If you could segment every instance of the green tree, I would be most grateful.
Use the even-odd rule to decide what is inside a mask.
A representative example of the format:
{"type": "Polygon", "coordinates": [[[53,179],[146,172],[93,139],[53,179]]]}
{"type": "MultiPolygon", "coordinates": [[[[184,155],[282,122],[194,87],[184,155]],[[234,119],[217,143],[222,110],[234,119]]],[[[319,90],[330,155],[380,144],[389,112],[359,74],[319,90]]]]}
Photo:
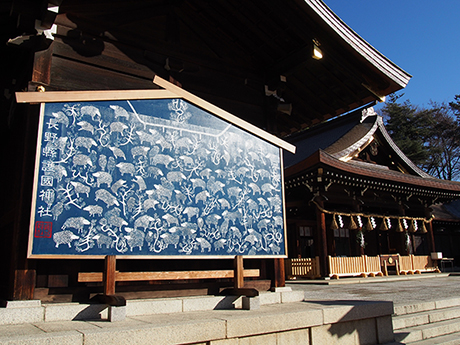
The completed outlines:
{"type": "Polygon", "coordinates": [[[457,121],[460,117],[460,95],[455,95],[454,100],[454,101],[449,103],[449,106],[454,113],[457,118],[457,121]]]}
{"type": "Polygon", "coordinates": [[[455,116],[452,107],[446,104],[431,103],[431,115],[434,123],[430,129],[430,135],[427,139],[430,154],[428,160],[422,167],[426,172],[434,176],[442,179],[451,180],[460,178],[460,125],[458,117],[455,116]]]}
{"type": "Polygon", "coordinates": [[[460,178],[460,95],[455,95],[455,101],[448,104],[443,103],[439,104],[432,102],[428,108],[419,108],[406,101],[402,104],[397,101],[401,96],[391,95],[389,101],[382,110],[383,115],[386,120],[386,128],[398,147],[417,165],[429,174],[440,179],[453,180],[460,178]]]}
{"type": "Polygon", "coordinates": [[[425,110],[421,111],[407,100],[403,103],[398,103],[398,99],[404,95],[400,95],[390,95],[389,100],[382,109],[383,116],[386,121],[386,128],[393,140],[398,146],[414,164],[421,166],[425,164],[429,158],[430,154],[429,148],[427,144],[427,139],[430,135],[431,119],[430,112],[425,110]]]}

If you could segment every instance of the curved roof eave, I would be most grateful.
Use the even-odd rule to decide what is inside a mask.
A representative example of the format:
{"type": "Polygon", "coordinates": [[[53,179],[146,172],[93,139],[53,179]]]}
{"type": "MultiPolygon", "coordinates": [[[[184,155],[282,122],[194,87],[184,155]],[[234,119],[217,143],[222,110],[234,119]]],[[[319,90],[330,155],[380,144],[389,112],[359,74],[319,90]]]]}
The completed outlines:
{"type": "Polygon", "coordinates": [[[400,68],[378,51],[366,41],[362,38],[347,25],[326,5],[320,0],[304,0],[317,14],[326,23],[351,47],[359,54],[392,80],[403,88],[406,86],[412,76],[400,68]]]}
{"type": "Polygon", "coordinates": [[[384,138],[387,142],[388,144],[393,150],[401,159],[413,172],[415,174],[423,178],[434,178],[434,177],[428,174],[414,164],[400,149],[394,142],[391,138],[384,125],[382,117],[378,117],[378,126],[381,133],[384,138]]]}
{"type": "Polygon", "coordinates": [[[329,147],[324,150],[333,156],[333,157],[345,162],[351,160],[355,154],[357,152],[361,151],[373,138],[373,136],[378,127],[378,116],[376,121],[369,127],[361,125],[355,126],[351,131],[341,138],[335,143],[329,147]],[[335,146],[340,146],[342,140],[349,143],[345,147],[336,152],[333,152],[335,146]],[[354,138],[354,142],[350,144],[350,140],[348,137],[354,138]],[[361,134],[358,137],[357,134],[361,134]]]}
{"type": "MultiPolygon", "coordinates": [[[[354,142],[350,145],[350,139],[344,137],[338,140],[335,144],[338,144],[342,140],[349,143],[347,147],[334,153],[332,145],[324,150],[326,152],[335,158],[345,162],[351,159],[351,154],[361,150],[371,141],[375,133],[378,129],[386,143],[401,160],[406,167],[415,175],[425,178],[434,178],[425,172],[414,164],[401,150],[392,139],[386,129],[382,117],[377,114],[372,108],[367,108],[362,111],[363,116],[361,122],[367,117],[375,116],[375,120],[366,132],[367,133],[361,133],[361,136],[357,137],[350,132],[345,135],[348,136],[355,137],[354,142]]],[[[360,132],[363,132],[362,128],[360,132]]]]}

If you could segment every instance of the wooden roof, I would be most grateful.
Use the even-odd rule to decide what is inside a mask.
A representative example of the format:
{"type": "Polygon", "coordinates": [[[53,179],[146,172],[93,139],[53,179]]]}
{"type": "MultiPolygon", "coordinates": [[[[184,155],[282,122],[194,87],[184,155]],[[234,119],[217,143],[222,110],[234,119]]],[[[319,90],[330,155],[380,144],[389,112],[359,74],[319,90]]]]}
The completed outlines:
{"type": "MultiPolygon", "coordinates": [[[[346,25],[321,0],[278,0],[274,1],[250,0],[216,0],[134,1],[106,0],[61,0],[58,14],[54,22],[57,26],[48,88],[54,89],[85,90],[90,84],[93,89],[107,89],[114,72],[121,73],[127,88],[152,88],[151,81],[156,73],[165,79],[173,78],[185,89],[239,117],[282,137],[301,130],[377,99],[405,87],[411,76],[381,54],[346,25]],[[320,61],[312,58],[313,41],[319,44],[324,56],[320,61]],[[77,62],[87,64],[88,74],[79,73],[77,62]],[[73,68],[74,74],[64,73],[66,68],[73,68]]],[[[22,30],[31,32],[36,19],[46,21],[39,5],[34,8],[27,0],[3,1],[1,18],[16,18],[22,30]]]]}
{"type": "Polygon", "coordinates": [[[396,145],[389,136],[384,126],[382,118],[375,113],[372,108],[364,108],[318,126],[291,139],[291,143],[296,145],[298,154],[294,155],[285,152],[285,178],[287,188],[294,187],[303,181],[310,178],[319,167],[328,167],[327,180],[340,184],[362,186],[370,186],[374,189],[403,192],[409,194],[432,197],[441,200],[452,200],[460,198],[460,183],[451,181],[441,180],[428,175],[412,163],[396,145]]]}
{"type": "Polygon", "coordinates": [[[431,207],[433,211],[434,219],[437,223],[443,223],[447,222],[458,223],[460,222],[460,200],[456,200],[451,202],[443,204],[433,205],[431,207]]]}

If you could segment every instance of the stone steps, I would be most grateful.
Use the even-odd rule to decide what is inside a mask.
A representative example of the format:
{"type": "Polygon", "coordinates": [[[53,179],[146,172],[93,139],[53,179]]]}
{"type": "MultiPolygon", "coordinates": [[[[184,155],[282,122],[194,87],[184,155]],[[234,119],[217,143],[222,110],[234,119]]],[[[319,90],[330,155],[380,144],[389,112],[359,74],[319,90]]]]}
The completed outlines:
{"type": "Polygon", "coordinates": [[[425,344],[460,344],[460,298],[453,298],[434,301],[395,306],[395,313],[393,317],[393,325],[395,342],[387,345],[396,344],[427,345],[425,344]]]}
{"type": "Polygon", "coordinates": [[[321,345],[328,344],[345,345],[375,344],[390,341],[393,337],[391,318],[393,310],[393,302],[355,301],[299,301],[286,303],[265,304],[254,310],[232,309],[216,309],[208,310],[150,314],[140,313],[126,317],[123,321],[109,322],[105,319],[87,320],[41,321],[29,323],[0,325],[0,345],[27,345],[32,344],[63,345],[97,345],[101,344],[122,345],[130,344],[149,345],[194,344],[192,345],[271,344],[296,345],[300,344],[321,345]]]}
{"type": "MultiPolygon", "coordinates": [[[[25,301],[10,301],[0,304],[0,325],[9,325],[44,321],[48,322],[78,320],[87,320],[108,319],[109,309],[123,309],[124,315],[128,317],[156,314],[167,314],[200,311],[209,311],[219,309],[225,309],[242,308],[243,301],[244,297],[228,296],[197,296],[195,297],[183,297],[156,299],[128,300],[126,307],[116,308],[109,308],[105,305],[101,304],[63,303],[56,303],[42,304],[39,300],[25,301]]],[[[261,292],[257,299],[260,305],[274,305],[292,302],[302,301],[304,298],[304,291],[293,291],[289,288],[278,288],[273,292],[261,292]]]]}
{"type": "Polygon", "coordinates": [[[453,308],[448,308],[437,310],[421,312],[413,314],[402,315],[397,317],[394,317],[393,322],[393,326],[395,331],[400,329],[428,324],[451,319],[460,318],[460,307],[451,307],[453,308]]]}
{"type": "Polygon", "coordinates": [[[434,338],[427,339],[411,343],[411,345],[458,345],[460,342],[460,332],[455,332],[457,333],[454,333],[434,338]]]}
{"type": "Polygon", "coordinates": [[[401,342],[408,344],[411,344],[417,341],[434,338],[440,336],[457,332],[460,332],[460,319],[454,319],[452,320],[440,321],[435,323],[431,323],[423,325],[401,329],[395,332],[395,340],[401,342]]]}

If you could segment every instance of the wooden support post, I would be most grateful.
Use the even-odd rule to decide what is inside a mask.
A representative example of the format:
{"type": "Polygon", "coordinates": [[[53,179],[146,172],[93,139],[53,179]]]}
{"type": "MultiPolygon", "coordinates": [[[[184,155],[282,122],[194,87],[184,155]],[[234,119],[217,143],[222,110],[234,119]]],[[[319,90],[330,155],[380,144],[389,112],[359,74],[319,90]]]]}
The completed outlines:
{"type": "Polygon", "coordinates": [[[436,247],[434,237],[432,222],[428,222],[426,225],[428,237],[430,252],[436,252],[436,247]]]}
{"type": "Polygon", "coordinates": [[[104,294],[107,295],[114,295],[115,293],[115,285],[116,263],[116,256],[112,255],[109,255],[105,257],[105,265],[103,274],[104,294]]]}
{"type": "Polygon", "coordinates": [[[239,289],[243,288],[244,284],[244,275],[243,256],[240,256],[240,255],[235,257],[234,262],[234,287],[235,289],[239,289]]]}
{"type": "Polygon", "coordinates": [[[285,287],[285,271],[284,258],[275,258],[274,261],[274,276],[275,274],[274,283],[274,287],[285,287]]]}
{"type": "Polygon", "coordinates": [[[95,296],[95,302],[105,304],[112,306],[126,306],[126,300],[123,296],[119,296],[115,295],[116,271],[116,255],[109,255],[105,257],[103,277],[104,293],[95,296]]]}
{"type": "MultiPolygon", "coordinates": [[[[328,266],[327,259],[328,253],[326,225],[325,217],[325,213],[318,208],[316,208],[317,220],[317,228],[320,235],[316,237],[319,239],[319,245],[320,253],[319,251],[320,263],[320,271],[322,277],[328,277],[328,266]]],[[[321,200],[317,203],[322,207],[324,207],[324,204],[321,200]]]]}
{"type": "Polygon", "coordinates": [[[14,271],[13,290],[11,300],[29,300],[33,299],[36,279],[36,271],[29,269],[18,269],[14,271]]]}
{"type": "MultiPolygon", "coordinates": [[[[10,171],[18,172],[12,175],[8,173],[8,181],[13,184],[14,188],[17,192],[10,200],[14,219],[13,220],[11,241],[8,245],[11,249],[10,254],[6,254],[9,260],[8,273],[7,277],[1,275],[6,288],[6,299],[11,300],[33,300],[36,281],[36,262],[27,258],[27,253],[30,211],[30,202],[32,195],[32,189],[28,181],[33,181],[36,145],[36,137],[38,125],[38,108],[34,105],[27,111],[31,113],[14,112],[14,117],[19,125],[21,122],[20,130],[12,129],[8,135],[9,148],[8,157],[4,158],[7,162],[9,155],[14,156],[14,165],[9,167],[10,171]],[[22,118],[23,114],[27,117],[22,118]]],[[[35,52],[32,77],[32,83],[49,83],[52,49],[47,49],[35,52]]],[[[3,242],[6,239],[2,237],[3,242]]]]}
{"type": "Polygon", "coordinates": [[[10,177],[13,184],[18,191],[14,197],[12,197],[10,207],[13,207],[13,220],[11,241],[8,246],[9,254],[9,262],[8,277],[1,276],[6,282],[7,294],[5,297],[9,300],[30,300],[34,299],[34,293],[36,282],[36,261],[27,259],[28,240],[30,211],[30,201],[32,197],[32,189],[26,181],[33,181],[34,171],[34,161],[36,145],[36,135],[38,128],[38,119],[36,111],[39,109],[35,107],[29,107],[26,113],[18,112],[14,114],[17,121],[23,121],[20,130],[11,132],[11,149],[17,163],[11,169],[20,172],[10,177]]]}
{"type": "Polygon", "coordinates": [[[258,290],[251,288],[244,288],[244,275],[243,256],[235,256],[234,263],[234,288],[225,289],[221,294],[230,295],[241,296],[254,297],[259,295],[258,290]]]}
{"type": "MultiPolygon", "coordinates": [[[[433,231],[432,222],[430,221],[425,224],[427,231],[427,237],[428,245],[430,253],[436,252],[436,248],[433,231]]],[[[428,207],[424,207],[424,215],[427,219],[432,217],[432,209],[428,207]]]]}

